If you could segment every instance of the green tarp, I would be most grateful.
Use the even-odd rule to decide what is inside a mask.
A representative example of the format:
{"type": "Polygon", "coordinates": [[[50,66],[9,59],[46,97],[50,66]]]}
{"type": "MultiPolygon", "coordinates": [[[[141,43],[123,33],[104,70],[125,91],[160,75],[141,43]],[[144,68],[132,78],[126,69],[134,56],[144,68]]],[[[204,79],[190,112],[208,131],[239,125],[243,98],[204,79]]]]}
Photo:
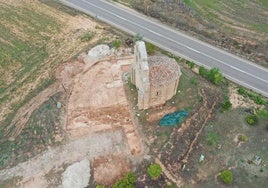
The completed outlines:
{"type": "Polygon", "coordinates": [[[177,112],[167,114],[161,119],[159,123],[161,127],[162,126],[174,126],[181,123],[182,121],[188,114],[186,111],[182,110],[177,112]]]}

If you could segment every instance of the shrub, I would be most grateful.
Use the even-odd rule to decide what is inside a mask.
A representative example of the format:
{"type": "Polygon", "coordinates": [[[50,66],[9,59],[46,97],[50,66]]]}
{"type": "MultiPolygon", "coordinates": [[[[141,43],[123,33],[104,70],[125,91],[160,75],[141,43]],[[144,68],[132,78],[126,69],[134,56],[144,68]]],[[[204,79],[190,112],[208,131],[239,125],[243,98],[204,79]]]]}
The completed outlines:
{"type": "Polygon", "coordinates": [[[257,116],[255,115],[248,115],[246,118],[246,122],[250,125],[256,125],[258,122],[257,116]]]}
{"type": "Polygon", "coordinates": [[[116,49],[118,49],[121,45],[122,44],[121,40],[117,40],[119,39],[112,41],[112,47],[116,49]]]}
{"type": "Polygon", "coordinates": [[[154,45],[150,43],[147,43],[146,41],[146,50],[148,54],[153,54],[155,51],[155,45],[154,45]]]}
{"type": "Polygon", "coordinates": [[[196,78],[191,78],[191,83],[195,85],[197,85],[197,83],[198,83],[196,78]]]}
{"type": "Polygon", "coordinates": [[[210,145],[215,146],[217,143],[219,139],[219,135],[215,133],[211,132],[208,132],[206,138],[207,143],[210,145]]]}
{"type": "Polygon", "coordinates": [[[229,110],[232,106],[232,104],[229,100],[230,99],[225,100],[221,105],[221,107],[225,110],[229,110]]]}
{"type": "Polygon", "coordinates": [[[218,68],[213,68],[209,71],[208,75],[208,79],[209,77],[210,81],[217,85],[219,85],[221,82],[223,77],[218,68]]]}
{"type": "Polygon", "coordinates": [[[189,65],[188,66],[192,69],[193,69],[195,64],[193,62],[189,61],[188,61],[185,63],[189,65]]]}
{"type": "Polygon", "coordinates": [[[257,95],[253,93],[247,91],[243,88],[241,87],[237,90],[239,94],[245,96],[243,97],[248,97],[252,100],[257,104],[259,105],[263,105],[267,103],[266,102],[260,95],[257,95]]]}
{"type": "Polygon", "coordinates": [[[241,87],[237,90],[240,95],[246,95],[246,90],[243,88],[241,87]]]}
{"type": "Polygon", "coordinates": [[[213,83],[217,85],[219,85],[221,82],[223,78],[223,77],[218,68],[213,68],[208,71],[202,66],[200,67],[199,68],[199,74],[203,77],[207,78],[213,83]]]}
{"type": "Polygon", "coordinates": [[[265,102],[261,96],[254,96],[253,100],[255,103],[260,105],[265,104],[265,102]]]}
{"type": "Polygon", "coordinates": [[[202,66],[200,67],[199,68],[199,74],[204,77],[207,77],[208,75],[208,71],[202,66]]]}
{"type": "Polygon", "coordinates": [[[162,171],[162,169],[160,165],[155,163],[156,164],[152,164],[148,167],[147,171],[151,178],[155,179],[159,177],[161,175],[162,171]]]}
{"type": "Polygon", "coordinates": [[[105,186],[101,185],[97,185],[96,188],[105,188],[105,186]]]}
{"type": "Polygon", "coordinates": [[[233,180],[233,175],[231,171],[229,170],[224,170],[220,173],[220,177],[223,182],[227,184],[230,184],[233,180]]]}
{"type": "Polygon", "coordinates": [[[238,136],[238,140],[244,142],[248,139],[247,138],[246,135],[242,134],[238,136]]]}
{"type": "Polygon", "coordinates": [[[82,42],[86,42],[89,41],[94,37],[95,33],[91,32],[86,32],[88,33],[83,34],[80,39],[82,42]]]}
{"type": "Polygon", "coordinates": [[[134,182],[136,181],[136,177],[133,173],[129,173],[127,174],[126,174],[124,178],[117,181],[112,187],[115,188],[134,188],[134,182]]]}

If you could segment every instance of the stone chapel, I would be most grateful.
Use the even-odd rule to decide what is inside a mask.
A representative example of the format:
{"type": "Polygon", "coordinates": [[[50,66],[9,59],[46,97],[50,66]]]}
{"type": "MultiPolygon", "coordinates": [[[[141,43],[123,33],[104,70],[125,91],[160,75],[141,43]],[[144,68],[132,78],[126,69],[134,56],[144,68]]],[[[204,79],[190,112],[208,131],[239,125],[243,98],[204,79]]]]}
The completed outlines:
{"type": "Polygon", "coordinates": [[[165,56],[152,56],[148,57],[147,54],[145,44],[143,41],[136,41],[134,48],[134,53],[135,57],[134,61],[132,65],[131,78],[131,82],[137,87],[138,91],[138,109],[147,109],[151,107],[163,104],[168,100],[172,98],[177,92],[178,82],[179,84],[179,79],[181,75],[180,67],[174,59],[169,58],[165,56]]]}

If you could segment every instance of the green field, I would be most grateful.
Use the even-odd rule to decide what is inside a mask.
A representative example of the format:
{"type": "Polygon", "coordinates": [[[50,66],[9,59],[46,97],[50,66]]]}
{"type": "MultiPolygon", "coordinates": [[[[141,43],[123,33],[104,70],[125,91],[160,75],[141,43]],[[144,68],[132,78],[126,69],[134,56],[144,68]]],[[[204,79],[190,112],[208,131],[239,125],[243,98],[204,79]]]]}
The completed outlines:
{"type": "MultiPolygon", "coordinates": [[[[48,60],[49,52],[47,46],[53,35],[60,31],[60,24],[52,17],[50,15],[42,14],[30,6],[14,7],[4,4],[0,4],[0,15],[1,19],[0,30],[1,35],[0,40],[0,106],[8,106],[2,113],[0,119],[0,127],[3,128],[3,124],[7,126],[10,122],[14,113],[34,95],[40,90],[49,84],[53,82],[53,77],[44,76],[43,78],[41,77],[42,69],[46,60],[48,60]]],[[[51,64],[56,63],[58,62],[51,62],[51,64]]]]}

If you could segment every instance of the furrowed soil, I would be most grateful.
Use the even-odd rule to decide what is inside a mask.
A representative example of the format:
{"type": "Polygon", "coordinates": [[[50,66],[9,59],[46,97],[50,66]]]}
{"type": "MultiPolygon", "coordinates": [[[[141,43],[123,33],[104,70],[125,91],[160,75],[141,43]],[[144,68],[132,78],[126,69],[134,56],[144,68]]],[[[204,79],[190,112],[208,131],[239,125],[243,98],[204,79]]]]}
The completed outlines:
{"type": "Polygon", "coordinates": [[[154,1],[150,0],[146,1],[138,0],[119,0],[115,1],[131,7],[147,15],[169,24],[173,27],[185,32],[211,44],[219,47],[239,56],[241,56],[257,63],[268,68],[268,13],[268,5],[266,0],[254,0],[256,1],[246,0],[239,1],[233,0],[172,0],[154,1]]]}
{"type": "Polygon", "coordinates": [[[81,52],[98,43],[113,40],[115,36],[106,31],[104,27],[88,17],[61,5],[53,1],[29,1],[25,0],[19,1],[8,1],[0,0],[0,74],[0,145],[1,149],[0,156],[0,169],[12,166],[29,158],[45,150],[47,146],[57,144],[64,140],[65,135],[62,129],[65,122],[64,114],[66,113],[65,103],[67,95],[65,89],[57,81],[55,74],[55,70],[61,63],[69,60],[81,52]],[[57,102],[61,103],[62,108],[58,110],[56,106],[57,102]]]}

